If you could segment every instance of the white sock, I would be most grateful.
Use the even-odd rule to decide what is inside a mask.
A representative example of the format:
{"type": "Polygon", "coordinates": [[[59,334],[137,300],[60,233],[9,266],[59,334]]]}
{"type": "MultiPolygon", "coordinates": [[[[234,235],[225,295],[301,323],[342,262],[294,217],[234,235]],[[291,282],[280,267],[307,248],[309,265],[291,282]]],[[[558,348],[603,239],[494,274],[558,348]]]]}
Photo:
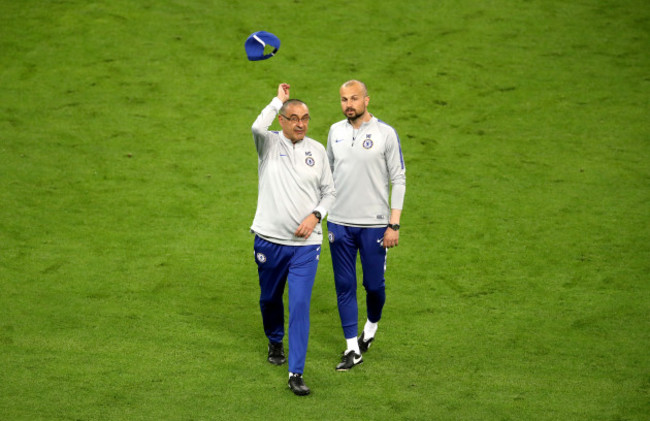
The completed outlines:
{"type": "Polygon", "coordinates": [[[292,376],[297,374],[298,375],[302,375],[298,373],[295,373],[289,372],[289,378],[293,377],[292,376]]]}
{"type": "Polygon", "coordinates": [[[357,354],[361,354],[356,336],[352,338],[350,338],[346,339],[347,347],[346,353],[347,352],[351,350],[352,350],[357,354]]]}
{"type": "Polygon", "coordinates": [[[364,342],[374,337],[378,328],[378,323],[373,323],[368,320],[367,320],[364,326],[363,333],[364,331],[364,342]]]}

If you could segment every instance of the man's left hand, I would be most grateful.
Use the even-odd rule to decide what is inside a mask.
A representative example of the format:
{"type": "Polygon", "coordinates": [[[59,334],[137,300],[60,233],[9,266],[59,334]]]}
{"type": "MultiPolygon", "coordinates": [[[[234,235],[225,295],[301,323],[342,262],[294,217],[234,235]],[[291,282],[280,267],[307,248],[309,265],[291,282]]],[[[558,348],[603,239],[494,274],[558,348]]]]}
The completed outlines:
{"type": "Polygon", "coordinates": [[[383,240],[383,244],[384,248],[390,248],[398,246],[399,238],[399,231],[396,231],[390,228],[387,228],[385,232],[383,240]]]}

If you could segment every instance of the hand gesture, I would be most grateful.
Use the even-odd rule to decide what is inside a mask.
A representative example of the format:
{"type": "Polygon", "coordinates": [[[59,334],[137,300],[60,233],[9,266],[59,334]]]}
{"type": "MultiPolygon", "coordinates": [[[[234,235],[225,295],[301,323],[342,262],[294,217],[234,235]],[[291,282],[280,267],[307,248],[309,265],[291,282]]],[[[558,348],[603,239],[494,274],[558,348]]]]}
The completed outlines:
{"type": "Polygon", "coordinates": [[[283,103],[287,101],[290,97],[290,85],[286,83],[281,83],[278,87],[278,94],[277,96],[283,103]]]}
{"type": "Polygon", "coordinates": [[[307,239],[312,233],[318,223],[318,218],[312,213],[305,218],[297,229],[294,234],[295,236],[307,239]]]}

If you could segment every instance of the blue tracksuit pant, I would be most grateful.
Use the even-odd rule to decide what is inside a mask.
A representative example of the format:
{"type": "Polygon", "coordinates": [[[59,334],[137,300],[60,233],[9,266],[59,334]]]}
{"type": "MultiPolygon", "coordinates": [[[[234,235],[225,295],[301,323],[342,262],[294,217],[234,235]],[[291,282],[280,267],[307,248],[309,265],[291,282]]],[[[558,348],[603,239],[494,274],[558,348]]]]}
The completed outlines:
{"type": "Polygon", "coordinates": [[[338,308],[345,339],[356,337],[358,333],[357,279],[356,269],[357,253],[359,253],[361,261],[363,274],[363,283],[366,293],[366,307],[368,320],[375,323],[381,319],[382,311],[386,299],[384,274],[386,267],[387,252],[383,245],[383,237],[386,227],[371,227],[365,228],[340,225],[328,221],[327,224],[337,297],[338,308]]]}
{"type": "Polygon", "coordinates": [[[308,342],[310,323],[310,303],[312,291],[320,255],[320,245],[298,246],[285,246],[269,242],[256,236],[254,243],[255,258],[258,268],[260,291],[260,305],[265,333],[269,340],[275,343],[282,342],[284,335],[284,312],[283,295],[285,287],[288,281],[289,315],[288,341],[289,345],[288,362],[289,371],[295,373],[303,373],[305,364],[308,342]]]}

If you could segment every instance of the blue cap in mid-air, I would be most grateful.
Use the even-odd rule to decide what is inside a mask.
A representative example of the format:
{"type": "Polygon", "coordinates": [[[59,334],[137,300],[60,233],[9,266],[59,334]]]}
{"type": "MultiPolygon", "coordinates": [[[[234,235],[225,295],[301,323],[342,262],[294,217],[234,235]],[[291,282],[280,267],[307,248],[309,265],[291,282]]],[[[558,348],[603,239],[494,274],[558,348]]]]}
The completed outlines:
{"type": "Polygon", "coordinates": [[[278,50],[280,46],[280,41],[278,37],[271,33],[264,31],[257,31],[250,35],[245,42],[245,48],[249,61],[255,61],[264,60],[273,56],[278,50]],[[270,51],[270,49],[266,47],[273,47],[273,51],[265,53],[265,50],[270,51]]]}

